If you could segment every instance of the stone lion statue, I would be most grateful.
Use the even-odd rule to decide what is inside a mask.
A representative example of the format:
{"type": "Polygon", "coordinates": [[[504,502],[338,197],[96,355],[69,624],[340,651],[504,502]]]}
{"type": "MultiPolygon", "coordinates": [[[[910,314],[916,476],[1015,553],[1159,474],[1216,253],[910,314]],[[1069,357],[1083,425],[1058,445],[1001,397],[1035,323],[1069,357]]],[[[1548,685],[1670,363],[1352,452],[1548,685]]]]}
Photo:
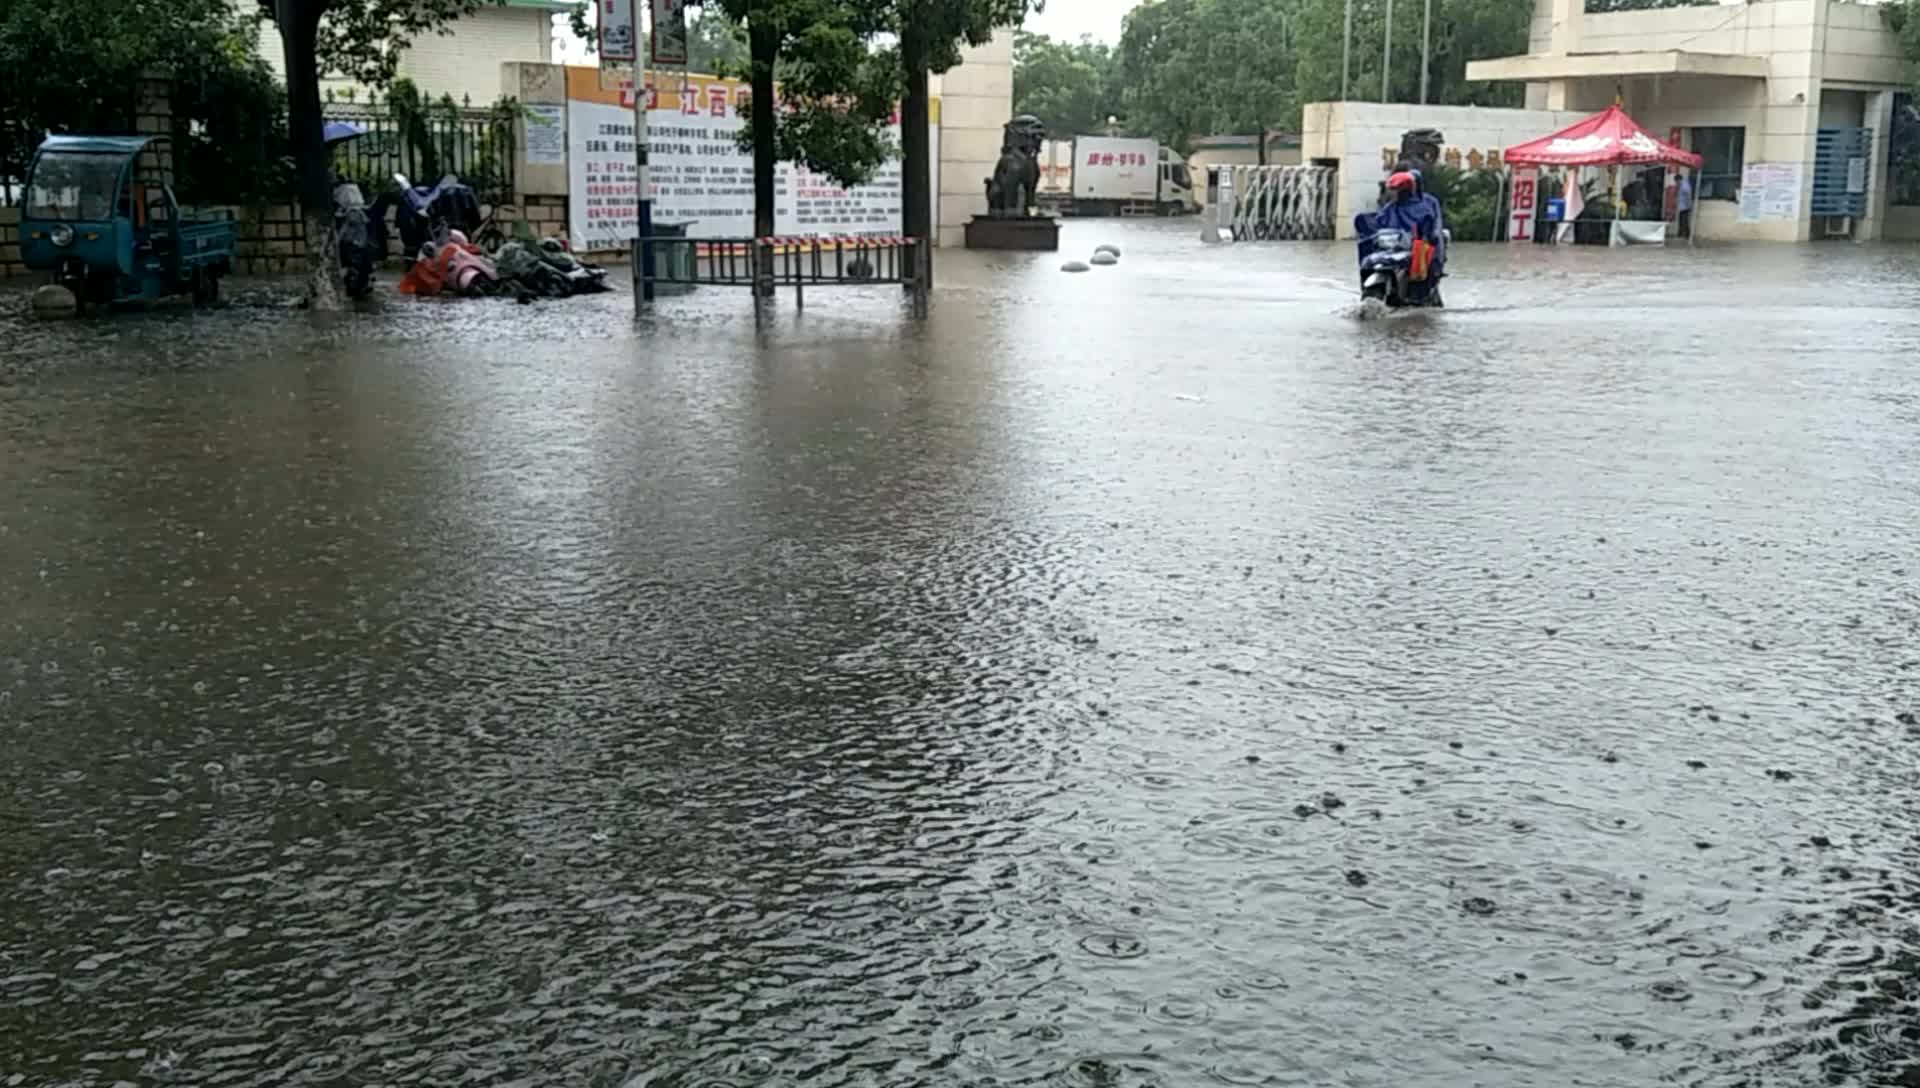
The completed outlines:
{"type": "Polygon", "coordinates": [[[1034,204],[1040,176],[1039,155],[1046,136],[1045,125],[1031,114],[1013,117],[1003,128],[1003,145],[992,176],[986,180],[986,194],[990,212],[996,215],[1026,215],[1034,204]]]}

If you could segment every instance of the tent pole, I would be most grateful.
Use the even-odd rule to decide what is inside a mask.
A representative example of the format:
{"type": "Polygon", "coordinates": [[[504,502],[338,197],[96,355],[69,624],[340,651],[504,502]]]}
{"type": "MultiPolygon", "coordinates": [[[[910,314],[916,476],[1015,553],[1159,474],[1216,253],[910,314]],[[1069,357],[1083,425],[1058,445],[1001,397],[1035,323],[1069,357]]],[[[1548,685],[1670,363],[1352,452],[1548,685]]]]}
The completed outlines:
{"type": "Polygon", "coordinates": [[[1497,241],[1504,225],[1508,236],[1506,240],[1512,242],[1511,236],[1512,206],[1516,169],[1509,163],[1505,171],[1506,175],[1506,195],[1501,220],[1496,221],[1495,240],[1497,241]]]}

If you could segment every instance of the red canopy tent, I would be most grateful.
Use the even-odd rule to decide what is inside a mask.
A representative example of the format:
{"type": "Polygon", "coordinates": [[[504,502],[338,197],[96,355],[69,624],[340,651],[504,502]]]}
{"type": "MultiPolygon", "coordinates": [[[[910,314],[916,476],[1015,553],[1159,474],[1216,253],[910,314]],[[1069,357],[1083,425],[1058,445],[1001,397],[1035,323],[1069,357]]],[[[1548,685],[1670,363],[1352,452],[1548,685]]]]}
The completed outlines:
{"type": "Polygon", "coordinates": [[[1550,135],[1508,148],[1503,156],[1510,165],[1582,166],[1606,166],[1633,164],[1671,164],[1699,168],[1703,161],[1700,155],[1670,145],[1649,134],[1618,106],[1614,106],[1550,135]]]}
{"type": "MultiPolygon", "coordinates": [[[[1702,156],[1668,144],[1645,131],[1617,104],[1550,135],[1508,148],[1503,155],[1508,166],[1528,167],[1549,166],[1574,168],[1592,166],[1615,168],[1624,165],[1677,165],[1697,169],[1703,164],[1702,156]]],[[[1569,215],[1577,214],[1575,198],[1570,196],[1569,215]]],[[[1510,184],[1519,185],[1518,177],[1510,174],[1510,184]]],[[[1609,181],[1609,196],[1612,200],[1613,180],[1609,181]]],[[[1621,231],[1618,222],[1611,229],[1621,231]]],[[[1616,175],[1609,169],[1610,179],[1616,175]]]]}

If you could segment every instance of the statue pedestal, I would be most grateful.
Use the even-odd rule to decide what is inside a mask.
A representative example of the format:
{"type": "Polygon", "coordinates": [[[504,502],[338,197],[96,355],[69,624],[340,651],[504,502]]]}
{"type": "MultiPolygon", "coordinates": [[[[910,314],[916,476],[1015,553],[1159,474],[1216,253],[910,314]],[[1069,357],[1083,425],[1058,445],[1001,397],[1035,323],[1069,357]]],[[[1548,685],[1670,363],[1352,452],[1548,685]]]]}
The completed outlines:
{"type": "Polygon", "coordinates": [[[997,216],[989,214],[973,216],[965,226],[965,248],[973,250],[1024,251],[1054,252],[1059,248],[1059,221],[1051,216],[997,216]]]}

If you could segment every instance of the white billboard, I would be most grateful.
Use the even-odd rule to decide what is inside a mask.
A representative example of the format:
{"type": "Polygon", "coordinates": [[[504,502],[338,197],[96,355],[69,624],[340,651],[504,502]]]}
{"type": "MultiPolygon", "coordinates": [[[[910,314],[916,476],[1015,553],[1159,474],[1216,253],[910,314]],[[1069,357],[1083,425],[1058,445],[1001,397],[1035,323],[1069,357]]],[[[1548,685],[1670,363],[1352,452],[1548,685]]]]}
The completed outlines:
{"type": "MultiPolygon", "coordinates": [[[[654,73],[656,79],[670,80],[669,89],[658,91],[648,112],[649,168],[656,224],[686,224],[688,236],[699,238],[748,238],[753,236],[752,158],[734,140],[746,123],[736,109],[745,102],[746,88],[738,82],[695,76],[681,84],[676,74],[654,73]]],[[[583,252],[624,250],[636,233],[634,119],[629,88],[603,90],[592,69],[569,69],[568,86],[569,221],[572,246],[583,252]]],[[[901,232],[900,168],[897,161],[884,166],[870,183],[849,190],[793,164],[780,163],[775,170],[777,236],[894,236],[901,232]]],[[[939,130],[936,122],[929,131],[933,191],[938,193],[939,130]]]]}

